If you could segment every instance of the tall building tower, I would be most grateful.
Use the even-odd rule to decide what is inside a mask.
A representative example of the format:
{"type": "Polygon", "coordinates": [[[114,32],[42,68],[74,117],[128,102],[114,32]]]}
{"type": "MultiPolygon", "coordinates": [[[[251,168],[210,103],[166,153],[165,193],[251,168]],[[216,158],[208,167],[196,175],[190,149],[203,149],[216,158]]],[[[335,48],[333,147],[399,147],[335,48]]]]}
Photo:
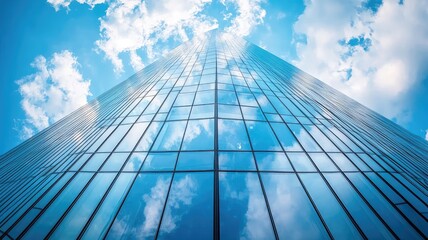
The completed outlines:
{"type": "Polygon", "coordinates": [[[2,239],[76,239],[121,238],[154,239],[239,239],[329,239],[419,239],[428,238],[428,143],[395,124],[275,56],[239,38],[211,31],[180,46],[169,54],[2,156],[0,160],[0,235],[2,239]]]}

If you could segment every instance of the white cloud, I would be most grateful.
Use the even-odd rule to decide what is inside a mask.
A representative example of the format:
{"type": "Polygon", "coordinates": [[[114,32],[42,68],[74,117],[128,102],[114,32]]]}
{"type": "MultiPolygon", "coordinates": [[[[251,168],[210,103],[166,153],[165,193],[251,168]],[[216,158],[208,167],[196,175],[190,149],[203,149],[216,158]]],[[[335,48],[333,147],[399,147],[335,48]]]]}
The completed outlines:
{"type": "MultiPolygon", "coordinates": [[[[119,73],[124,71],[123,57],[129,57],[129,62],[134,70],[139,70],[144,67],[142,56],[136,52],[143,52],[149,61],[162,55],[168,48],[164,43],[171,39],[176,41],[183,42],[188,40],[190,35],[197,35],[218,27],[218,20],[205,14],[204,10],[213,0],[182,0],[179,4],[174,0],[113,0],[109,1],[101,0],[75,0],[81,4],[85,3],[93,7],[97,4],[106,2],[108,6],[105,16],[100,18],[100,39],[95,42],[97,46],[113,64],[115,72],[119,73]]],[[[255,26],[263,23],[266,12],[261,5],[264,0],[221,0],[220,2],[227,9],[222,14],[230,25],[225,30],[240,36],[248,36],[255,26]],[[233,15],[230,10],[236,11],[233,15]]],[[[62,8],[68,9],[72,0],[47,0],[57,11],[62,8]]]]}
{"type": "Polygon", "coordinates": [[[306,1],[306,9],[294,25],[298,59],[294,63],[311,74],[362,103],[390,118],[405,122],[412,114],[405,109],[409,106],[412,91],[427,73],[425,66],[428,59],[428,29],[425,25],[425,21],[428,17],[428,2],[412,0],[405,1],[402,5],[395,1],[386,1],[378,8],[377,12],[364,8],[365,1],[355,0],[350,1],[329,0],[321,2],[315,1],[306,1]]]}
{"type": "Polygon", "coordinates": [[[21,106],[26,115],[21,131],[21,138],[25,139],[32,136],[34,133],[43,129],[79,107],[87,103],[87,97],[91,94],[89,90],[90,81],[84,79],[78,69],[78,65],[77,58],[69,51],[55,52],[49,62],[45,57],[41,56],[36,57],[32,65],[38,72],[24,77],[16,82],[19,86],[19,91],[22,97],[21,106]]]}
{"type": "Polygon", "coordinates": [[[231,3],[235,5],[237,14],[235,18],[231,19],[231,26],[230,26],[224,30],[230,32],[239,36],[248,36],[254,28],[256,26],[263,23],[263,20],[267,12],[261,7],[262,0],[222,0],[221,2],[225,5],[231,3]]]}
{"type": "MultiPolygon", "coordinates": [[[[54,8],[57,12],[58,11],[62,8],[69,10],[69,7],[70,3],[74,0],[47,0],[47,2],[51,4],[54,8]]],[[[92,9],[95,5],[107,2],[104,0],[75,0],[81,4],[88,4],[92,9]]]]}
{"type": "Polygon", "coordinates": [[[426,131],[425,140],[427,140],[428,142],[428,128],[426,131]]]}

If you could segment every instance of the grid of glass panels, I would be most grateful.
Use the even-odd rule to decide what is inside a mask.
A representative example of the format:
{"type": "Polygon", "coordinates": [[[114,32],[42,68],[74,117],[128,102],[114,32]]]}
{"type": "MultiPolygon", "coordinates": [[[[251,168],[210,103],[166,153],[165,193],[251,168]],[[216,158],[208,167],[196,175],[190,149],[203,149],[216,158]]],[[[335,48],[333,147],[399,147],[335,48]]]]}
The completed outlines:
{"type": "Polygon", "coordinates": [[[326,238],[401,238],[422,239],[428,237],[428,193],[427,172],[428,146],[425,142],[289,64],[252,44],[230,35],[211,31],[204,36],[186,43],[93,101],[0,157],[0,235],[2,239],[81,238],[85,239],[104,238],[177,238],[188,239],[249,238],[258,239],[307,238],[311,239],[326,238]]]}

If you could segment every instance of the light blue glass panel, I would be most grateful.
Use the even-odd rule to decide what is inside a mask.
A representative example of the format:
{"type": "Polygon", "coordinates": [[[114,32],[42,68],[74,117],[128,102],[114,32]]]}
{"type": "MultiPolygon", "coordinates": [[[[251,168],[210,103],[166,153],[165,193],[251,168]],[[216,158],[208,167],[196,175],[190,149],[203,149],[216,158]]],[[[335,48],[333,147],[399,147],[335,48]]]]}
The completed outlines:
{"type": "Polygon", "coordinates": [[[116,129],[107,139],[100,148],[99,150],[98,148],[98,152],[109,152],[113,151],[113,150],[129,129],[132,125],[121,125],[116,128],[116,129]]]}
{"type": "Polygon", "coordinates": [[[102,239],[107,232],[110,225],[114,219],[114,217],[122,203],[128,190],[132,183],[132,181],[136,175],[135,173],[121,173],[106,197],[84,233],[82,239],[102,239]]]}
{"type": "Polygon", "coordinates": [[[192,109],[190,118],[192,119],[203,118],[213,118],[214,116],[214,105],[210,104],[211,105],[203,105],[193,106],[192,109]]]}
{"type": "Polygon", "coordinates": [[[313,161],[320,171],[338,171],[337,167],[334,164],[330,159],[325,153],[309,153],[309,155],[313,161]]]}
{"type": "Polygon", "coordinates": [[[133,125],[133,126],[127,134],[119,145],[115,150],[116,151],[132,151],[136,144],[143,134],[146,129],[149,123],[145,122],[143,123],[137,123],[133,125]]]}
{"type": "Polygon", "coordinates": [[[210,172],[202,173],[176,173],[171,188],[160,228],[159,235],[160,239],[213,239],[213,174],[210,172]]]}
{"type": "Polygon", "coordinates": [[[262,178],[268,200],[272,213],[277,231],[280,239],[329,239],[328,233],[325,229],[314,208],[308,198],[302,186],[294,173],[261,173],[262,178]]]}
{"type": "Polygon", "coordinates": [[[195,93],[182,93],[180,94],[179,94],[175,101],[174,106],[187,106],[192,105],[193,100],[195,95],[195,93]]]}
{"type": "Polygon", "coordinates": [[[93,175],[93,173],[87,173],[83,172],[78,174],[72,181],[61,193],[36,222],[32,226],[27,232],[24,236],[24,239],[42,239],[46,237],[46,236],[77,196],[93,175]]]}
{"type": "Polygon", "coordinates": [[[346,154],[346,155],[352,162],[354,164],[361,170],[359,171],[371,171],[369,167],[355,154],[346,154]]]}
{"type": "Polygon", "coordinates": [[[107,157],[108,157],[109,153],[95,153],[87,162],[83,167],[82,170],[85,171],[97,171],[99,168],[104,162],[107,157]]]}
{"type": "Polygon", "coordinates": [[[237,105],[238,103],[237,98],[235,92],[227,91],[218,90],[217,95],[218,93],[218,103],[221,104],[230,104],[237,105]]]}
{"type": "Polygon", "coordinates": [[[253,149],[256,150],[282,150],[272,130],[267,122],[245,121],[251,141],[253,149]]]}
{"type": "Polygon", "coordinates": [[[372,205],[375,210],[383,219],[397,235],[401,239],[407,238],[414,239],[422,239],[421,237],[413,228],[399,213],[374,187],[361,173],[346,173],[346,175],[356,187],[362,194],[367,201],[372,205]]]}
{"type": "Polygon", "coordinates": [[[330,157],[342,171],[356,171],[358,170],[352,163],[344,154],[340,153],[328,153],[328,154],[330,157]]]}
{"type": "Polygon", "coordinates": [[[306,129],[312,136],[318,144],[322,147],[325,152],[337,152],[339,151],[335,145],[315,126],[317,125],[304,125],[304,126],[306,129]]]}
{"type": "Polygon", "coordinates": [[[303,173],[299,175],[309,194],[314,202],[327,226],[335,239],[362,239],[362,237],[352,222],[349,218],[346,213],[325,183],[321,176],[316,173],[303,173]]]}
{"type": "Polygon", "coordinates": [[[182,150],[213,150],[214,146],[214,119],[207,119],[205,120],[190,120],[187,127],[183,142],[182,150]]]}
{"type": "Polygon", "coordinates": [[[219,134],[218,138],[219,150],[251,150],[244,123],[243,121],[239,120],[226,120],[218,119],[218,134],[219,134]]]}
{"type": "Polygon", "coordinates": [[[139,171],[140,168],[147,154],[148,153],[133,153],[125,165],[123,169],[123,171],[139,171]]]}
{"type": "Polygon", "coordinates": [[[160,123],[156,122],[152,122],[146,131],[138,144],[136,148],[136,151],[148,151],[152,145],[152,144],[158,133],[160,129],[161,125],[160,123]]]}
{"type": "Polygon", "coordinates": [[[240,104],[241,105],[246,106],[250,106],[257,107],[258,105],[253,95],[252,94],[242,93],[238,93],[238,97],[240,104]]]}
{"type": "Polygon", "coordinates": [[[265,121],[265,117],[264,117],[262,112],[260,108],[252,107],[245,107],[243,106],[241,107],[243,115],[245,120],[258,120],[265,121]]]}
{"type": "Polygon", "coordinates": [[[285,151],[303,151],[299,143],[284,123],[271,123],[271,125],[277,136],[281,144],[285,151]]]}
{"type": "Polygon", "coordinates": [[[107,160],[106,162],[101,169],[101,171],[119,171],[123,165],[129,155],[129,153],[113,153],[107,160]]]}
{"type": "Polygon", "coordinates": [[[291,124],[287,125],[289,126],[291,130],[299,141],[300,143],[306,151],[310,151],[309,152],[313,151],[317,152],[322,150],[321,149],[318,145],[307,132],[301,125],[297,124],[291,124]]]}
{"type": "Polygon", "coordinates": [[[153,145],[152,150],[153,151],[160,151],[179,150],[182,140],[186,125],[187,121],[175,121],[171,122],[166,122],[158,136],[157,139],[153,145]]]}
{"type": "Polygon", "coordinates": [[[162,173],[150,174],[138,174],[132,187],[110,229],[107,236],[107,239],[154,239],[157,230],[168,189],[170,185],[171,175],[170,173],[162,173]]]}
{"type": "Polygon", "coordinates": [[[370,239],[393,239],[394,237],[378,218],[349,184],[341,173],[325,173],[324,175],[334,190],[349,212],[366,236],[370,239]]]}
{"type": "Polygon", "coordinates": [[[116,174],[117,173],[101,173],[97,174],[72,208],[63,219],[60,224],[56,229],[54,233],[50,237],[53,239],[76,239],[80,233],[93,212],[99,203],[105,192],[110,185],[116,174]]]}
{"type": "Polygon", "coordinates": [[[275,239],[274,233],[267,209],[263,194],[261,190],[259,178],[256,173],[224,173],[219,173],[219,177],[220,212],[220,239],[275,239]]]}
{"type": "Polygon", "coordinates": [[[170,112],[168,116],[167,120],[184,120],[188,119],[190,113],[191,107],[189,106],[187,107],[173,107],[170,112]]]}
{"type": "Polygon", "coordinates": [[[149,153],[144,162],[142,169],[144,171],[170,171],[174,169],[176,160],[177,158],[177,153],[171,152],[164,152],[162,153],[149,153]]]}
{"type": "Polygon", "coordinates": [[[176,170],[212,170],[214,166],[214,153],[212,152],[181,152],[178,159],[177,166],[176,170]]]}
{"type": "Polygon", "coordinates": [[[256,166],[255,166],[253,154],[250,152],[221,152],[218,154],[219,168],[219,169],[224,170],[256,170],[256,166]]]}
{"type": "Polygon", "coordinates": [[[215,92],[213,91],[200,91],[202,92],[197,92],[194,103],[194,105],[205,104],[211,104],[215,102],[215,92]]]}
{"type": "Polygon", "coordinates": [[[309,158],[305,153],[299,153],[289,152],[287,154],[296,171],[311,172],[317,171],[316,170],[316,169],[309,158]]]}
{"type": "Polygon", "coordinates": [[[219,104],[218,107],[218,117],[221,118],[227,118],[238,119],[242,119],[242,115],[239,106],[231,105],[223,105],[219,104]]]}
{"type": "Polygon", "coordinates": [[[291,166],[285,153],[281,152],[256,152],[255,155],[258,167],[259,170],[276,171],[293,171],[292,167],[291,166]]]}

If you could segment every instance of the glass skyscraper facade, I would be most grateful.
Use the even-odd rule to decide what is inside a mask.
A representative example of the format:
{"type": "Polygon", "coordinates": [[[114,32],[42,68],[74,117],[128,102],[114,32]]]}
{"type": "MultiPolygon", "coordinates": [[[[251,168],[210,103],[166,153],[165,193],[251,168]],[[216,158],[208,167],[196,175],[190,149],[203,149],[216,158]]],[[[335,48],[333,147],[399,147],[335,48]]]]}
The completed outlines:
{"type": "Polygon", "coordinates": [[[0,157],[0,239],[76,239],[121,238],[154,239],[239,239],[329,239],[422,239],[428,237],[428,145],[425,141],[268,52],[239,38],[215,31],[211,31],[179,46],[170,53],[99,97],[0,157]]]}

